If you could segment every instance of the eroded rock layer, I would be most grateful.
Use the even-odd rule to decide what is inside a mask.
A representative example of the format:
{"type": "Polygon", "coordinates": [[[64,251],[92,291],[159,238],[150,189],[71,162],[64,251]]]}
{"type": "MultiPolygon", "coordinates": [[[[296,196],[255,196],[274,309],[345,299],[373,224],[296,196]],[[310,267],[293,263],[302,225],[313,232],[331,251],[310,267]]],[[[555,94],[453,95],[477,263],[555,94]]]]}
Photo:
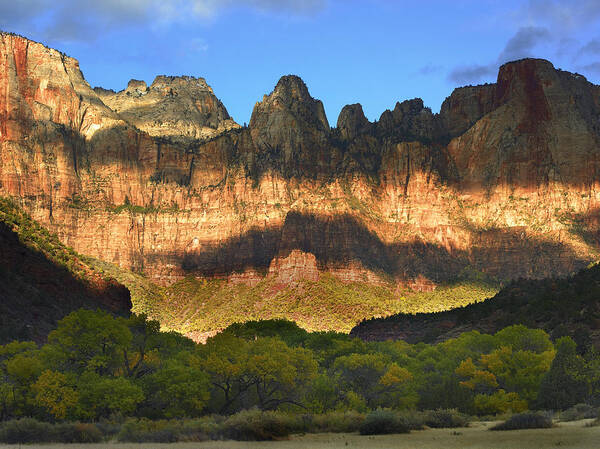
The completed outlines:
{"type": "Polygon", "coordinates": [[[141,272],[165,285],[188,274],[229,278],[251,283],[266,275],[288,283],[301,278],[314,279],[325,270],[343,279],[397,284],[398,288],[430,289],[473,268],[503,279],[568,274],[597,258],[600,193],[600,89],[579,75],[560,71],[544,60],[525,59],[501,66],[496,84],[455,89],[436,115],[418,99],[398,103],[373,124],[365,118],[360,105],[345,106],[333,130],[329,125],[321,102],[312,98],[300,77],[286,76],[256,105],[248,128],[237,128],[203,79],[158,77],[150,87],[141,82],[131,82],[126,90],[118,93],[89,88],[74,59],[19,36],[0,34],[0,194],[18,198],[34,218],[52,230],[77,251],[141,272]]]}

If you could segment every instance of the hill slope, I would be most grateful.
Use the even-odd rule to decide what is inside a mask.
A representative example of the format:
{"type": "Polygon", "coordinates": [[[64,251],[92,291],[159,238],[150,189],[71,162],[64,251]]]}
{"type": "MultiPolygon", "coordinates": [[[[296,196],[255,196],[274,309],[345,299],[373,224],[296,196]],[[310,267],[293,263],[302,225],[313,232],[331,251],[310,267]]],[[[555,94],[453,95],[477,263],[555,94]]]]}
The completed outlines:
{"type": "Polygon", "coordinates": [[[53,235],[33,221],[11,201],[0,197],[0,281],[0,343],[18,339],[26,339],[43,340],[49,331],[56,327],[56,321],[62,318],[71,311],[81,307],[102,308],[121,314],[129,313],[131,306],[129,291],[117,282],[105,279],[88,265],[85,259],[64,245],[53,235]]]}
{"type": "Polygon", "coordinates": [[[464,331],[475,330],[487,333],[492,333],[512,324],[523,324],[532,328],[542,328],[555,337],[570,335],[576,340],[589,339],[600,345],[600,265],[595,265],[572,276],[562,279],[529,280],[523,279],[514,282],[504,288],[493,297],[482,302],[453,310],[437,313],[427,313],[411,315],[401,314],[381,319],[366,320],[351,330],[351,334],[366,340],[404,339],[409,342],[423,341],[428,342],[440,341],[455,337],[464,331]]]}

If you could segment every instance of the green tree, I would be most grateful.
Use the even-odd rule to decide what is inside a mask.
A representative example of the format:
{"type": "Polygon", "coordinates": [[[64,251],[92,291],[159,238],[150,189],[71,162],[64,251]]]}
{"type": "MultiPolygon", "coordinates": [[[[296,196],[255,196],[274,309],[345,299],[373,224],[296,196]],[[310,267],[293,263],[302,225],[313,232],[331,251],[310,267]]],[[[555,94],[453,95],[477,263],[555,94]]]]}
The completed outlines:
{"type": "Polygon", "coordinates": [[[418,400],[411,381],[414,377],[407,369],[389,361],[387,357],[382,354],[350,354],[352,355],[338,357],[335,361],[333,367],[333,372],[339,379],[342,391],[352,392],[361,397],[370,408],[381,406],[400,408],[414,406],[418,400]]]}
{"type": "Polygon", "coordinates": [[[91,420],[95,420],[103,417],[107,417],[114,413],[121,414],[125,416],[132,414],[135,410],[138,404],[144,400],[144,395],[141,387],[135,384],[129,379],[122,377],[103,377],[94,372],[86,372],[80,377],[77,386],[79,397],[77,414],[80,419],[91,420]]]}
{"type": "Polygon", "coordinates": [[[33,351],[21,352],[2,363],[3,367],[3,375],[4,381],[0,391],[5,409],[4,414],[15,416],[27,416],[33,413],[31,400],[32,396],[30,387],[36,380],[43,370],[44,366],[40,358],[38,349],[33,351]]]}
{"type": "Polygon", "coordinates": [[[576,343],[569,337],[563,337],[556,341],[556,355],[551,365],[549,370],[542,379],[536,403],[539,408],[558,410],[566,409],[580,402],[584,402],[590,393],[590,386],[585,374],[585,362],[583,358],[577,354],[576,343]]]}
{"type": "Polygon", "coordinates": [[[303,348],[290,348],[281,340],[277,338],[265,337],[251,343],[247,369],[253,384],[253,389],[255,393],[258,407],[263,410],[273,410],[284,404],[291,404],[302,406],[301,402],[306,389],[316,375],[318,365],[311,351],[303,348]]]}
{"type": "Polygon", "coordinates": [[[38,378],[31,388],[34,395],[34,401],[35,405],[44,409],[56,419],[61,420],[74,413],[74,409],[78,401],[79,396],[72,383],[64,374],[46,369],[38,378]]]}
{"type": "Polygon", "coordinates": [[[265,410],[275,409],[284,404],[293,404],[300,405],[306,390],[317,373],[318,365],[311,352],[303,348],[291,348],[278,338],[272,337],[260,337],[255,340],[250,341],[227,334],[221,334],[209,340],[205,347],[199,349],[200,366],[208,373],[213,389],[213,405],[221,414],[237,410],[243,405],[247,407],[256,406],[265,410]]]}
{"type": "Polygon", "coordinates": [[[188,353],[182,353],[175,358],[167,360],[160,369],[144,379],[144,387],[146,398],[146,406],[148,410],[160,411],[165,418],[175,418],[199,416],[208,402],[210,395],[210,383],[208,375],[201,369],[200,364],[196,357],[188,353]]]}
{"type": "Polygon", "coordinates": [[[112,317],[108,312],[81,309],[71,313],[59,321],[57,329],[51,332],[48,338],[49,344],[45,349],[48,358],[59,371],[73,371],[80,374],[86,371],[94,371],[101,375],[120,373],[125,365],[125,355],[132,341],[132,335],[125,319],[112,317]]]}
{"type": "Polygon", "coordinates": [[[198,348],[199,358],[201,367],[209,376],[213,389],[211,396],[213,410],[221,414],[227,413],[235,410],[242,398],[252,386],[254,381],[247,368],[250,342],[229,334],[220,334],[208,340],[205,346],[198,348]]]}

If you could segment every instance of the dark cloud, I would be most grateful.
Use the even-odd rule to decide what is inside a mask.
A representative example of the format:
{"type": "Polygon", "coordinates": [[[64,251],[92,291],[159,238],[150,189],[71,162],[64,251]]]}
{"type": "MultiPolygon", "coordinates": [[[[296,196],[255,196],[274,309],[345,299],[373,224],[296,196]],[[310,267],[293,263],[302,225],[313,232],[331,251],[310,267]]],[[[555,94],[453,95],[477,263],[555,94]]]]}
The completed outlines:
{"type": "Polygon", "coordinates": [[[579,69],[584,75],[587,73],[593,73],[597,75],[600,75],[600,62],[595,62],[582,66],[580,66],[579,69]]]}
{"type": "Polygon", "coordinates": [[[474,65],[460,66],[453,69],[448,76],[448,80],[456,84],[460,84],[461,85],[477,83],[495,76],[497,72],[497,64],[490,64],[488,65],[474,65]]]}
{"type": "Polygon", "coordinates": [[[578,57],[583,56],[590,55],[594,56],[596,55],[600,55],[600,40],[592,40],[580,48],[577,54],[578,57]]]}
{"type": "Polygon", "coordinates": [[[545,42],[551,39],[551,34],[547,28],[529,26],[518,29],[516,33],[509,39],[504,48],[494,63],[483,65],[470,65],[458,66],[451,71],[448,76],[448,80],[460,84],[471,84],[493,79],[497,73],[498,67],[507,62],[533,56],[535,48],[540,44],[545,42]]]}
{"type": "Polygon", "coordinates": [[[530,0],[527,4],[525,10],[521,12],[530,21],[537,23],[545,23],[554,30],[562,30],[578,28],[592,24],[600,19],[600,2],[597,0],[530,0]]]}
{"type": "Polygon", "coordinates": [[[500,65],[506,62],[533,56],[533,52],[536,46],[541,43],[548,40],[552,37],[548,29],[541,27],[536,27],[530,26],[520,28],[509,40],[498,58],[498,62],[500,65]]]}
{"type": "Polygon", "coordinates": [[[588,65],[590,70],[594,70],[595,64],[589,59],[600,54],[600,40],[593,40],[582,46],[581,37],[584,33],[596,32],[600,23],[600,0],[527,0],[503,17],[503,22],[512,23],[519,27],[508,40],[504,48],[493,63],[485,65],[458,66],[449,73],[448,79],[453,82],[474,83],[490,77],[493,71],[489,68],[495,68],[507,62],[528,57],[537,57],[556,58],[563,61],[579,62],[579,68],[588,65]]]}
{"type": "Polygon", "coordinates": [[[440,65],[432,64],[433,63],[429,63],[424,66],[421,67],[417,72],[421,75],[429,75],[438,73],[444,68],[440,65]]]}

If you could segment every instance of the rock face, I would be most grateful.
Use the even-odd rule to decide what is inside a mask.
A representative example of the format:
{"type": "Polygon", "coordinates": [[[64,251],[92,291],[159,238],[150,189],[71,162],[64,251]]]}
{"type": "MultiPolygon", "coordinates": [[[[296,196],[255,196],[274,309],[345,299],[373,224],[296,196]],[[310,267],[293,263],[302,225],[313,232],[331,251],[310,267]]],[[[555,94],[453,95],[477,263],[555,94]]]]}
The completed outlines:
{"type": "Polygon", "coordinates": [[[249,125],[252,144],[249,148],[249,158],[259,173],[274,169],[280,171],[284,177],[312,177],[320,173],[325,173],[342,158],[340,152],[331,145],[328,139],[330,128],[321,101],[312,98],[305,84],[299,77],[290,75],[281,78],[272,93],[264,96],[262,101],[255,105],[249,125]]]}
{"type": "Polygon", "coordinates": [[[354,104],[350,105],[347,105],[342,109],[338,118],[337,127],[343,140],[350,141],[354,140],[357,136],[370,133],[373,128],[373,126],[365,116],[361,104],[354,104]]]}
{"type": "Polygon", "coordinates": [[[247,282],[288,270],[280,279],[315,278],[315,268],[346,280],[397,284],[398,288],[430,289],[459,275],[465,269],[483,271],[500,279],[565,275],[597,258],[600,217],[599,167],[600,157],[600,90],[582,77],[554,69],[548,61],[528,59],[503,65],[496,84],[456,89],[436,115],[418,99],[398,103],[375,123],[368,123],[359,104],[344,107],[336,128],[331,130],[320,101],[313,99],[300,77],[284,76],[270,94],[255,106],[249,127],[237,129],[203,79],[158,77],[149,88],[141,81],[132,81],[124,92],[114,93],[88,87],[75,60],[16,35],[0,35],[0,194],[17,198],[32,215],[78,251],[138,271],[165,285],[187,275],[223,277],[247,282]]]}
{"type": "Polygon", "coordinates": [[[440,114],[443,129],[447,131],[450,137],[455,137],[461,135],[471,127],[475,122],[494,109],[494,96],[496,89],[496,84],[485,84],[487,85],[463,87],[455,89],[453,93],[442,104],[440,114]]]}
{"type": "Polygon", "coordinates": [[[425,108],[422,99],[418,98],[397,103],[393,111],[387,110],[383,112],[377,125],[377,133],[383,137],[394,137],[401,140],[425,140],[429,141],[438,139],[440,132],[438,121],[429,108],[425,108]]]}
{"type": "Polygon", "coordinates": [[[152,136],[159,137],[169,137],[180,141],[211,138],[228,130],[240,127],[231,118],[223,105],[203,78],[186,77],[161,76],[156,77],[149,88],[144,81],[131,80],[126,89],[117,93],[100,88],[95,88],[96,93],[102,101],[129,123],[152,136]]]}

